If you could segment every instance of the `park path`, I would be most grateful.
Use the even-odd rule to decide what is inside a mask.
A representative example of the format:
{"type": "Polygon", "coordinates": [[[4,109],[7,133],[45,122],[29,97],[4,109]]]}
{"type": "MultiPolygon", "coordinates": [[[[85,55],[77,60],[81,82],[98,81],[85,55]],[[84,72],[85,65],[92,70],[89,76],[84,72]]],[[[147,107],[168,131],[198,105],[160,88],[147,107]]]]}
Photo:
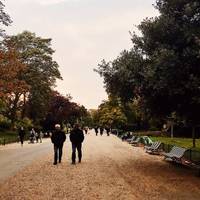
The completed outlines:
{"type": "Polygon", "coordinates": [[[43,139],[43,143],[28,144],[28,141],[25,141],[23,147],[21,147],[20,143],[17,143],[9,144],[5,146],[0,146],[0,182],[4,181],[4,180],[10,176],[14,175],[17,171],[26,166],[32,162],[36,159],[40,158],[48,153],[52,151],[52,146],[50,142],[50,141],[49,137],[48,139],[43,139]]]}
{"type": "Polygon", "coordinates": [[[105,135],[96,137],[93,133],[86,136],[83,148],[83,163],[74,165],[70,165],[71,146],[68,140],[64,147],[64,155],[63,162],[56,166],[52,165],[53,156],[49,154],[43,157],[43,159],[39,159],[19,172],[14,176],[0,184],[0,199],[5,200],[18,200],[22,199],[29,200],[64,200],[127,200],[144,200],[149,199],[154,200],[189,200],[199,200],[200,194],[200,179],[194,175],[194,171],[164,162],[162,157],[158,156],[147,155],[141,147],[133,147],[121,141],[117,137],[113,136],[108,137],[105,135]]]}

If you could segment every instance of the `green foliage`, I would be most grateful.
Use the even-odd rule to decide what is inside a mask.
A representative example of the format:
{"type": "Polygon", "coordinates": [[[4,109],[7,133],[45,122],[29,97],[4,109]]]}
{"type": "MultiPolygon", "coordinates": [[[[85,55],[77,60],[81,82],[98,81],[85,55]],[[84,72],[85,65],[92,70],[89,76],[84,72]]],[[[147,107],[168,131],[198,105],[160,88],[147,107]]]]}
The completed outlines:
{"type": "Polygon", "coordinates": [[[100,67],[94,71],[98,72],[101,76],[103,76],[106,89],[107,93],[110,95],[120,97],[123,102],[126,102],[133,99],[133,98],[137,96],[137,93],[139,89],[141,80],[143,76],[143,59],[142,57],[137,50],[133,49],[129,50],[131,51],[122,51],[119,57],[113,61],[108,63],[107,62],[103,60],[101,64],[97,65],[100,67]]]}
{"type": "Polygon", "coordinates": [[[120,105],[118,100],[114,98],[110,98],[108,101],[104,101],[99,107],[97,113],[95,113],[96,121],[97,125],[102,126],[108,126],[114,128],[119,128],[123,126],[127,123],[127,119],[124,113],[123,112],[122,108],[120,105]]]}
{"type": "Polygon", "coordinates": [[[34,126],[32,120],[26,117],[22,119],[15,122],[15,127],[18,128],[23,127],[27,130],[34,126]]]}
{"type": "Polygon", "coordinates": [[[102,61],[97,71],[104,79],[106,91],[110,94],[120,98],[121,102],[127,103],[136,99],[140,108],[140,115],[150,119],[158,118],[161,122],[173,113],[175,113],[181,119],[191,124],[195,125],[200,123],[199,117],[200,109],[200,70],[199,66],[200,60],[200,14],[200,2],[196,0],[157,0],[155,7],[161,14],[157,17],[144,19],[138,28],[142,34],[139,36],[132,32],[133,48],[129,51],[123,51],[118,58],[111,62],[102,61]]]}
{"type": "Polygon", "coordinates": [[[33,33],[26,31],[15,36],[7,37],[3,42],[4,48],[8,48],[10,45],[16,49],[19,53],[22,63],[26,65],[27,69],[25,73],[21,75],[21,80],[24,80],[30,87],[29,93],[23,95],[25,95],[23,108],[22,117],[27,116],[31,118],[35,123],[39,124],[42,119],[44,118],[47,113],[48,107],[48,99],[50,98],[51,88],[55,86],[56,79],[61,79],[60,73],[58,69],[58,64],[52,59],[54,51],[51,47],[51,39],[45,39],[37,36],[33,33]]]}
{"type": "Polygon", "coordinates": [[[11,122],[12,121],[2,115],[0,115],[0,130],[3,130],[10,129],[12,124],[11,122]]]}
{"type": "Polygon", "coordinates": [[[142,34],[141,38],[133,34],[132,40],[136,48],[142,52],[146,59],[147,66],[146,67],[145,79],[142,85],[141,90],[144,105],[150,110],[152,114],[156,114],[158,116],[164,116],[169,115],[173,112],[176,112],[185,119],[194,121],[198,120],[198,116],[200,105],[199,106],[200,98],[199,94],[200,74],[199,66],[200,58],[199,48],[200,46],[199,40],[200,28],[200,19],[199,15],[200,5],[199,1],[183,0],[185,1],[173,0],[175,1],[167,0],[157,0],[156,8],[160,11],[161,15],[153,19],[145,19],[138,27],[142,34]]]}

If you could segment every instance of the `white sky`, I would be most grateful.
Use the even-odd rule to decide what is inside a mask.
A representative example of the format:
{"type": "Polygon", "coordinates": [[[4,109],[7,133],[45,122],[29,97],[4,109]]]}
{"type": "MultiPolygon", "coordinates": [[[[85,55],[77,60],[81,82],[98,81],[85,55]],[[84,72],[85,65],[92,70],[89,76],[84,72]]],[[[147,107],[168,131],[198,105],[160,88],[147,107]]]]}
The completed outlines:
{"type": "Polygon", "coordinates": [[[102,59],[111,60],[117,57],[123,49],[128,49],[132,46],[130,38],[129,31],[136,30],[134,25],[138,25],[145,17],[152,17],[158,14],[152,5],[156,0],[6,0],[4,3],[6,7],[6,11],[11,16],[13,23],[7,30],[7,34],[18,34],[25,30],[35,32],[37,36],[48,38],[52,38],[52,46],[55,51],[54,59],[58,62],[63,81],[57,81],[57,90],[64,95],[70,93],[74,101],[83,105],[87,108],[97,108],[101,101],[107,98],[103,85],[103,80],[93,70],[100,63],[102,59]]]}

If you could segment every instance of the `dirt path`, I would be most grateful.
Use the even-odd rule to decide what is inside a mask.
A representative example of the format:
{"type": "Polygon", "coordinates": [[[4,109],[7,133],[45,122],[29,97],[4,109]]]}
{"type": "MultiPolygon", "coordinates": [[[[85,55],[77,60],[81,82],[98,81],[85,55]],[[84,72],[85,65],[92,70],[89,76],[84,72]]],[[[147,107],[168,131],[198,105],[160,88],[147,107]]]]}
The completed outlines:
{"type": "Polygon", "coordinates": [[[68,141],[64,148],[65,150],[63,162],[56,166],[52,166],[52,155],[49,155],[27,167],[15,176],[9,179],[0,185],[0,199],[5,200],[15,200],[23,199],[27,200],[31,199],[38,200],[57,200],[61,199],[72,200],[131,200],[138,199],[144,200],[149,199],[166,200],[164,199],[177,200],[200,200],[200,178],[194,176],[194,172],[190,170],[164,162],[160,156],[155,156],[147,155],[142,148],[134,147],[122,142],[114,136],[95,136],[91,134],[86,137],[83,149],[83,163],[74,165],[70,165],[71,147],[68,141]]]}

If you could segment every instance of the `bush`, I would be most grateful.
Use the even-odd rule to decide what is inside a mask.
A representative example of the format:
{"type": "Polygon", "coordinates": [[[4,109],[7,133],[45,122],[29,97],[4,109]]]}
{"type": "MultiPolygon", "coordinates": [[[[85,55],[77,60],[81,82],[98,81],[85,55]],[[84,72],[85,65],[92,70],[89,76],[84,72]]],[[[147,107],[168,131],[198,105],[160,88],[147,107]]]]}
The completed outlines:
{"type": "Polygon", "coordinates": [[[0,130],[3,130],[10,129],[12,125],[11,120],[10,120],[2,115],[0,115],[0,130]]]}
{"type": "Polygon", "coordinates": [[[15,123],[15,127],[17,127],[18,128],[23,126],[25,130],[26,129],[27,130],[31,128],[32,127],[33,127],[32,119],[31,121],[29,118],[25,118],[21,120],[19,120],[15,123]]]}

